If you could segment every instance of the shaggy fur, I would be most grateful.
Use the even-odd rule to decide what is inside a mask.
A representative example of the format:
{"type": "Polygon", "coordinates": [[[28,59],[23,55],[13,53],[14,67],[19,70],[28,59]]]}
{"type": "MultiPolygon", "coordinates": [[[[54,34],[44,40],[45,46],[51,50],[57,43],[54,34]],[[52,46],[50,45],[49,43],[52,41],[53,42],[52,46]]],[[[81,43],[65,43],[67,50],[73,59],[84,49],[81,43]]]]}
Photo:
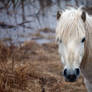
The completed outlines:
{"type": "Polygon", "coordinates": [[[79,39],[80,37],[84,32],[85,34],[85,30],[83,21],[82,21],[80,16],[82,12],[82,10],[80,8],[77,10],[73,8],[69,8],[71,9],[68,9],[62,12],[61,17],[62,15],[62,19],[60,18],[57,24],[58,25],[56,29],[56,38],[62,39],[63,40],[64,38],[65,41],[70,40],[67,38],[70,38],[71,41],[72,37],[74,40],[75,36],[74,34],[76,34],[76,35],[79,39]]]}
{"type": "Polygon", "coordinates": [[[82,36],[83,38],[84,34],[86,35],[86,39],[84,47],[85,48],[84,51],[84,55],[80,66],[81,68],[82,73],[84,77],[86,86],[88,90],[88,92],[92,92],[92,69],[91,71],[92,63],[92,17],[90,16],[86,13],[86,17],[85,24],[82,20],[80,16],[82,14],[83,10],[80,8],[76,9],[72,8],[68,8],[70,9],[67,9],[61,13],[62,18],[59,18],[57,25],[59,25],[56,28],[56,39],[63,40],[64,40],[65,45],[67,42],[68,41],[70,40],[71,42],[71,39],[75,39],[76,37],[80,40],[82,36]]]}

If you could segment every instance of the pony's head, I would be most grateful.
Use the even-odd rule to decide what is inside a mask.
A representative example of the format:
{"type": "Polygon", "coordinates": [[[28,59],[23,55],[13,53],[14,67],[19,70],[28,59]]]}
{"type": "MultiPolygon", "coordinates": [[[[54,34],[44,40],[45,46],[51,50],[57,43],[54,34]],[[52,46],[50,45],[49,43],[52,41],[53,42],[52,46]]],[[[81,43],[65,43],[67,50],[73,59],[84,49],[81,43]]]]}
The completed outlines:
{"type": "Polygon", "coordinates": [[[84,55],[84,50],[85,34],[85,30],[86,32],[85,28],[86,16],[85,12],[80,9],[75,9],[71,8],[73,9],[68,9],[62,12],[57,12],[57,19],[58,23],[57,21],[56,34],[56,39],[58,44],[60,57],[61,57],[61,62],[63,63],[64,69],[63,74],[65,78],[65,80],[72,82],[73,82],[77,79],[80,74],[80,65],[82,61],[82,59],[84,55]]]}

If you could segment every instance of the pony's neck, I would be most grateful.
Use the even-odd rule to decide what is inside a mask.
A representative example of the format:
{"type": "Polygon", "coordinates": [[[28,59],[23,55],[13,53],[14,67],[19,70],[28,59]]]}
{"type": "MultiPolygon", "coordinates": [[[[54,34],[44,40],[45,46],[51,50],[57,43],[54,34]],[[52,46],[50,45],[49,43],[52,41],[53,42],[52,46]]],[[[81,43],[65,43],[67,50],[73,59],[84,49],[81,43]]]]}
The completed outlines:
{"type": "Polygon", "coordinates": [[[82,62],[81,66],[81,70],[83,74],[86,78],[87,79],[92,82],[92,69],[91,71],[92,67],[92,24],[91,26],[92,22],[92,17],[91,17],[87,15],[86,26],[85,24],[86,28],[86,37],[85,48],[85,52],[82,62]]]}

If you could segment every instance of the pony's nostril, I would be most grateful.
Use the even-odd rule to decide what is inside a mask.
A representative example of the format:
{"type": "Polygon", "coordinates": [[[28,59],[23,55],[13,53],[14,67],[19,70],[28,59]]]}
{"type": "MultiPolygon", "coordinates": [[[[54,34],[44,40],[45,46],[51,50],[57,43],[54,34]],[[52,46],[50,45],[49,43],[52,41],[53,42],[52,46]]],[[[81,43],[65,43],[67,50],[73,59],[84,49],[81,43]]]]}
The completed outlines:
{"type": "Polygon", "coordinates": [[[64,76],[68,75],[67,74],[67,69],[64,69],[64,76]]]}
{"type": "Polygon", "coordinates": [[[76,68],[76,75],[79,75],[80,73],[80,72],[79,68],[76,68]]]}
{"type": "Polygon", "coordinates": [[[67,81],[72,82],[76,81],[77,78],[80,72],[81,71],[77,68],[73,70],[71,69],[72,70],[64,69],[64,73],[63,73],[66,80],[67,81]]]}

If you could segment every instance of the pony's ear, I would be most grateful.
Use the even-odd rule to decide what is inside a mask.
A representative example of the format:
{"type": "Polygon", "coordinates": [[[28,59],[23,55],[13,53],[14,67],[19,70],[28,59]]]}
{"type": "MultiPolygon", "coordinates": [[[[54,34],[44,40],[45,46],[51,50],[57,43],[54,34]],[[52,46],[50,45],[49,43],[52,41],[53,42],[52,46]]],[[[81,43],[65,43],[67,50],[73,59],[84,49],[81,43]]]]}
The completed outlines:
{"type": "Polygon", "coordinates": [[[61,11],[57,11],[57,21],[59,19],[61,15],[61,11]]]}
{"type": "Polygon", "coordinates": [[[83,10],[81,17],[84,23],[86,20],[86,14],[83,10]]]}

